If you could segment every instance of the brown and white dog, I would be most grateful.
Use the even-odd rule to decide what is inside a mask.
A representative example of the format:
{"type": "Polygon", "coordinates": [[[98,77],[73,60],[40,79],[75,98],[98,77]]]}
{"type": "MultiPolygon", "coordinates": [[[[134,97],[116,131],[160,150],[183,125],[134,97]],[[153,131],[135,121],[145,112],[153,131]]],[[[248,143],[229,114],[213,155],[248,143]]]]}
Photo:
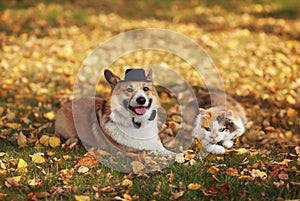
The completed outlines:
{"type": "Polygon", "coordinates": [[[132,148],[134,149],[152,151],[161,154],[174,154],[166,149],[165,149],[159,138],[158,133],[157,111],[160,106],[158,95],[152,81],[152,70],[150,70],[146,77],[143,69],[127,69],[124,81],[115,75],[110,70],[105,70],[104,75],[111,87],[111,96],[106,100],[99,98],[86,98],[75,100],[65,105],[57,112],[55,124],[55,131],[57,135],[67,139],[67,144],[76,143],[79,137],[82,142],[90,147],[96,147],[102,149],[112,148],[112,146],[132,148]]]}

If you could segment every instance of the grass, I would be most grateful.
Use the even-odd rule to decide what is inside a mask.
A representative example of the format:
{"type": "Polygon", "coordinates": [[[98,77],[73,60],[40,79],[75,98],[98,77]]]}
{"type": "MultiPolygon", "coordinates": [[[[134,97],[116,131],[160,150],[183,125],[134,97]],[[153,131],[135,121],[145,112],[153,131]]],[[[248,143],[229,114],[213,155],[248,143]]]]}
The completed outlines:
{"type": "MultiPolygon", "coordinates": [[[[23,1],[1,2],[0,27],[1,83],[0,98],[0,200],[34,200],[30,192],[45,192],[50,195],[40,197],[39,200],[75,200],[74,195],[85,195],[94,200],[113,200],[117,196],[124,198],[128,194],[134,200],[218,200],[286,200],[299,198],[299,154],[295,151],[299,143],[299,88],[299,36],[300,32],[298,22],[299,4],[297,0],[285,1],[252,0],[243,2],[233,1],[194,1],[190,2],[176,1],[136,1],[91,1],[87,2],[73,1],[43,1],[38,3],[34,1],[23,1]],[[100,164],[85,173],[80,173],[76,170],[66,186],[59,178],[59,170],[72,169],[86,151],[81,145],[71,150],[47,147],[35,147],[34,142],[44,134],[52,134],[54,130],[53,120],[43,116],[48,112],[56,112],[60,106],[70,99],[75,79],[84,59],[98,44],[123,31],[147,27],[166,28],[186,35],[198,42],[213,59],[222,77],[228,94],[234,95],[245,107],[249,118],[253,123],[242,138],[241,143],[233,148],[247,148],[249,152],[239,155],[233,150],[223,156],[213,156],[197,161],[194,166],[175,163],[160,171],[142,175],[132,175],[118,172],[100,164]],[[29,146],[22,148],[17,147],[15,135],[22,133],[33,141],[29,146]],[[34,163],[30,156],[36,153],[43,153],[46,159],[46,163],[38,164],[34,163]],[[250,173],[254,168],[268,175],[267,179],[253,178],[250,173]],[[19,159],[23,159],[28,163],[27,172],[17,170],[19,159]],[[21,175],[21,179],[15,187],[7,183],[7,178],[21,175]],[[239,175],[249,176],[244,179],[225,173],[229,168],[236,168],[239,175]],[[33,177],[41,180],[41,184],[34,187],[28,184],[33,177]],[[202,187],[197,190],[187,189],[190,183],[199,183],[202,187]],[[131,188],[121,185],[126,177],[134,183],[131,188]],[[16,123],[22,125],[17,128],[9,128],[6,123],[16,123]],[[219,169],[216,173],[212,173],[211,167],[219,169]],[[288,164],[277,164],[285,160],[289,160],[288,164]],[[56,190],[62,194],[52,193],[56,190]]],[[[185,77],[191,85],[198,85],[199,81],[192,72],[192,68],[183,60],[174,55],[152,51],[138,51],[119,59],[110,67],[121,77],[125,68],[139,66],[146,66],[153,63],[167,65],[185,77]]],[[[101,80],[96,93],[105,98],[109,94],[108,85],[101,80]]],[[[171,110],[174,97],[162,100],[167,110],[171,110]]]]}

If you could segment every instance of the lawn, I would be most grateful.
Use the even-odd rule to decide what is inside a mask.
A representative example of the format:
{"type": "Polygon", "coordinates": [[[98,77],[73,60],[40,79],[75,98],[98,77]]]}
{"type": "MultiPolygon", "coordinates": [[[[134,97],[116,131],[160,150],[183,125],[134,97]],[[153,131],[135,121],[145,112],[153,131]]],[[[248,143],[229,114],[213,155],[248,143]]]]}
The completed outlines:
{"type": "MultiPolygon", "coordinates": [[[[109,0],[99,1],[44,1],[23,0],[17,1],[0,2],[0,139],[0,200],[294,200],[300,198],[300,70],[300,25],[299,18],[300,4],[298,0],[285,1],[281,0],[218,1],[161,1],[155,0],[135,1],[109,0]],[[86,151],[81,144],[71,147],[65,145],[63,140],[53,137],[55,113],[58,109],[72,98],[74,83],[84,61],[98,45],[125,31],[144,28],[158,28],[171,30],[184,35],[197,42],[212,59],[223,81],[227,95],[233,96],[245,107],[249,121],[246,132],[234,147],[221,156],[212,155],[199,159],[188,153],[184,163],[175,162],[165,169],[145,174],[135,174],[121,173],[97,162],[91,153],[86,151]]],[[[186,79],[197,95],[205,80],[199,80],[192,68],[185,60],[167,52],[151,50],[140,50],[121,57],[109,67],[122,78],[125,68],[155,64],[169,67],[186,79]]],[[[162,104],[170,116],[167,123],[176,125],[179,114],[176,98],[170,91],[164,91],[158,86],[162,104]]],[[[108,97],[109,85],[101,79],[95,93],[101,97],[108,97]]]]}

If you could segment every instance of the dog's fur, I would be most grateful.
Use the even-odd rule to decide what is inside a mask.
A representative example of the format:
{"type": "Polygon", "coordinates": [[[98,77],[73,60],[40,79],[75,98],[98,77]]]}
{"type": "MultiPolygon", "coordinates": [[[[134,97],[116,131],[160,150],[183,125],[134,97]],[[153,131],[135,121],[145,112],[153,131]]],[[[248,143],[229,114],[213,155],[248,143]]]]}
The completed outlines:
{"type": "MultiPolygon", "coordinates": [[[[168,154],[172,153],[164,148],[158,135],[157,115],[157,111],[160,106],[159,99],[155,88],[152,82],[132,81],[120,82],[120,78],[108,70],[105,70],[104,75],[111,87],[111,96],[106,100],[98,98],[85,98],[74,101],[65,105],[57,112],[55,126],[55,130],[56,134],[66,139],[68,144],[78,141],[79,135],[82,142],[92,147],[96,147],[101,149],[111,148],[112,146],[133,148],[139,150],[146,150],[153,151],[157,153],[168,154]]],[[[152,80],[152,71],[150,70],[147,76],[147,80],[152,80]]]]}

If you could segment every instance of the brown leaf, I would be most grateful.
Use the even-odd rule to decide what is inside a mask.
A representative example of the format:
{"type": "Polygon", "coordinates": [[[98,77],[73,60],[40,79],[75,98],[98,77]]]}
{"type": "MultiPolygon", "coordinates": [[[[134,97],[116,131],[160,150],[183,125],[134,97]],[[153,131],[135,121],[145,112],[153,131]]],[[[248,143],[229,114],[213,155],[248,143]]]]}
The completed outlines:
{"type": "Polygon", "coordinates": [[[18,134],[17,142],[20,148],[28,146],[27,145],[27,139],[25,135],[21,132],[18,134]]]}
{"type": "Polygon", "coordinates": [[[144,164],[138,161],[133,161],[129,164],[131,164],[132,168],[134,174],[138,174],[142,172],[141,171],[145,168],[144,164]]]}
{"type": "Polygon", "coordinates": [[[181,197],[181,195],[182,197],[185,192],[183,191],[176,192],[178,191],[174,192],[171,192],[171,196],[168,198],[171,200],[175,200],[181,197]]]}
{"type": "Polygon", "coordinates": [[[72,177],[73,177],[74,169],[75,168],[70,168],[72,169],[63,169],[59,171],[59,176],[58,180],[60,180],[64,183],[62,184],[68,184],[72,177]]]}
{"type": "Polygon", "coordinates": [[[220,189],[222,193],[226,195],[229,194],[230,190],[230,184],[229,183],[225,183],[225,184],[220,185],[220,189]]]}
{"type": "Polygon", "coordinates": [[[226,171],[226,174],[230,176],[237,176],[238,178],[239,174],[237,169],[233,167],[229,167],[226,171]]]}
{"type": "Polygon", "coordinates": [[[212,186],[211,186],[202,190],[203,194],[206,196],[213,196],[217,194],[218,192],[218,190],[216,186],[214,185],[212,186]]]}
{"type": "Polygon", "coordinates": [[[83,166],[87,167],[91,169],[98,166],[98,162],[94,155],[93,155],[88,152],[84,155],[84,156],[80,158],[75,166],[76,170],[77,169],[81,166],[83,166]]]}
{"type": "Polygon", "coordinates": [[[278,174],[278,178],[282,180],[288,180],[289,178],[288,174],[283,171],[278,174]]]}

